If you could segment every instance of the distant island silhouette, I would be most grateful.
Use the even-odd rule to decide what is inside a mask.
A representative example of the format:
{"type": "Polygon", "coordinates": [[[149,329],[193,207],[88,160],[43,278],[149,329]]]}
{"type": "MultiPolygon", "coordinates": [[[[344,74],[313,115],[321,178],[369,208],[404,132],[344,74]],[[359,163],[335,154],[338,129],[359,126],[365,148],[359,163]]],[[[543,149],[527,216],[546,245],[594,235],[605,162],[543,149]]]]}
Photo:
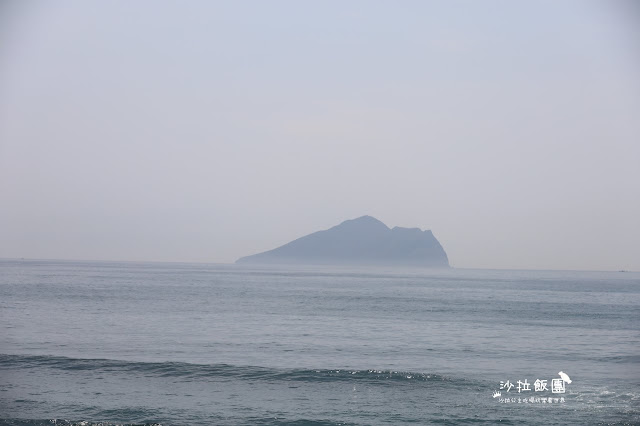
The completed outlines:
{"type": "Polygon", "coordinates": [[[352,265],[374,265],[391,266],[396,265],[438,268],[449,268],[448,256],[441,245],[430,230],[423,231],[418,228],[409,228],[395,227],[391,229],[374,217],[363,216],[352,220],[347,220],[332,228],[307,235],[271,250],[237,259],[236,263],[247,264],[304,264],[315,265],[319,264],[352,265]]]}

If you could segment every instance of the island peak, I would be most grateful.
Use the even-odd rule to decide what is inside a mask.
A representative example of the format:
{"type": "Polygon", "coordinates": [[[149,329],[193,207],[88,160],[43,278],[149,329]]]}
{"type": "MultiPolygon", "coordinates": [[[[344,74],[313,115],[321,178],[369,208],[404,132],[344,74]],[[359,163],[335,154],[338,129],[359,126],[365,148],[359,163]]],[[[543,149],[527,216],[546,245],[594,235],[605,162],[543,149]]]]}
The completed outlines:
{"type": "Polygon", "coordinates": [[[430,230],[423,231],[418,228],[389,227],[374,217],[366,215],[353,219],[347,220],[331,228],[304,236],[272,250],[238,259],[236,263],[267,264],[332,264],[373,265],[390,266],[395,265],[449,268],[448,258],[443,248],[430,230]]]}

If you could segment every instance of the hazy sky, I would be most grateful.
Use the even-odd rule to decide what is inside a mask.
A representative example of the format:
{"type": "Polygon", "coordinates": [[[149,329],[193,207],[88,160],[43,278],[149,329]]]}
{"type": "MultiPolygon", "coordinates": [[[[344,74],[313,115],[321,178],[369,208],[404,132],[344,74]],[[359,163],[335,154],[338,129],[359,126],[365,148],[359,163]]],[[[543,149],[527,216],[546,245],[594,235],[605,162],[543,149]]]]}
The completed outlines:
{"type": "Polygon", "coordinates": [[[0,257],[228,262],[361,215],[370,214],[389,225],[432,229],[455,267],[640,270],[640,8],[630,1],[366,1],[3,1],[0,6],[0,257]]]}

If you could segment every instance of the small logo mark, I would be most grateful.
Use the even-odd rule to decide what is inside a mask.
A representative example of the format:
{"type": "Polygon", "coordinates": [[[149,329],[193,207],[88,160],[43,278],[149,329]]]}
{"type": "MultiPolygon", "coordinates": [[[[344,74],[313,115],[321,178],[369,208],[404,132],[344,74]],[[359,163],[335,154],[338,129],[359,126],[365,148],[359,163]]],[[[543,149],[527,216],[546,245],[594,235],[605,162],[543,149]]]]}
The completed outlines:
{"type": "Polygon", "coordinates": [[[562,380],[568,384],[571,384],[572,382],[569,376],[565,373],[561,371],[557,374],[559,374],[562,380]]]}
{"type": "Polygon", "coordinates": [[[498,391],[494,391],[493,396],[492,394],[493,398],[496,398],[501,396],[501,392],[498,391]]]}

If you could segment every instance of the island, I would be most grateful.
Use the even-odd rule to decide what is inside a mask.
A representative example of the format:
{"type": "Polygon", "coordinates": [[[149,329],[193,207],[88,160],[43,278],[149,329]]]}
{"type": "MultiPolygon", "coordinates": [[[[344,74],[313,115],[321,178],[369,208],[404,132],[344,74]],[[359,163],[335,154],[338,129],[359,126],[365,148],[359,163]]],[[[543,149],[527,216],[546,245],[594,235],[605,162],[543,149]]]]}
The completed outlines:
{"type": "Polygon", "coordinates": [[[304,236],[274,249],[238,259],[235,263],[244,264],[262,264],[339,265],[355,265],[410,266],[436,268],[449,268],[448,256],[439,242],[430,230],[423,231],[418,228],[409,228],[395,227],[391,229],[374,217],[363,216],[352,220],[347,220],[336,226],[304,236]]]}

